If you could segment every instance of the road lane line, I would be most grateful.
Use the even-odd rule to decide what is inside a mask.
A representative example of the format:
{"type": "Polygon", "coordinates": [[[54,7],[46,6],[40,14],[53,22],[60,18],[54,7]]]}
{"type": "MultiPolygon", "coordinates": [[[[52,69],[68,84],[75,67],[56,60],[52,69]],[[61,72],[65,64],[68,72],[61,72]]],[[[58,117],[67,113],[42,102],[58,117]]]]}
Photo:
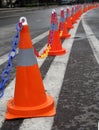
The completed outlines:
{"type": "Polygon", "coordinates": [[[40,41],[40,40],[44,38],[48,35],[49,31],[47,31],[43,33],[33,39],[32,40],[33,44],[35,44],[40,41]]]}
{"type": "Polygon", "coordinates": [[[82,22],[82,24],[83,26],[87,37],[90,45],[92,49],[94,55],[99,65],[99,41],[95,36],[91,29],[83,17],[82,22]]]}

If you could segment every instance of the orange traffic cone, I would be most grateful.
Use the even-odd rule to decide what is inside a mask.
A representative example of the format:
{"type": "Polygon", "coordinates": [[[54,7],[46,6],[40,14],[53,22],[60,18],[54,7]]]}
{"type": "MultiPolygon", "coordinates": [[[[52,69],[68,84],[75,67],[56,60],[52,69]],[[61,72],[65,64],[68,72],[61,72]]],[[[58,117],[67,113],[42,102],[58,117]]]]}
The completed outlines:
{"type": "Polygon", "coordinates": [[[79,15],[78,6],[77,4],[75,7],[75,19],[78,20],[79,19],[79,15]]]}
{"type": "Polygon", "coordinates": [[[86,4],[84,4],[83,11],[84,13],[88,11],[88,9],[86,4]]]}
{"type": "Polygon", "coordinates": [[[72,14],[71,16],[72,18],[72,24],[73,24],[77,23],[76,18],[75,8],[76,7],[72,6],[72,12],[71,10],[72,14]]]}
{"type": "Polygon", "coordinates": [[[49,32],[48,40],[48,44],[52,45],[51,46],[51,48],[48,54],[49,55],[61,55],[66,53],[66,49],[62,48],[61,40],[60,40],[58,28],[58,23],[57,14],[55,10],[52,12],[51,19],[51,30],[49,32]]]}
{"type": "Polygon", "coordinates": [[[82,6],[80,5],[77,6],[78,10],[78,20],[80,18],[83,12],[82,13],[83,9],[82,11],[82,6]]]}
{"type": "Polygon", "coordinates": [[[68,32],[67,25],[67,23],[65,23],[64,10],[65,9],[61,9],[60,14],[60,19],[59,28],[60,38],[64,38],[62,39],[67,38],[69,38],[71,36],[68,32]]]}
{"type": "Polygon", "coordinates": [[[67,28],[69,29],[74,28],[72,24],[72,20],[70,14],[70,9],[71,8],[67,7],[66,12],[66,19],[65,23],[67,24],[67,28]]]}
{"type": "Polygon", "coordinates": [[[81,6],[80,5],[76,5],[75,8],[76,11],[75,15],[75,19],[78,20],[79,20],[82,13],[81,8],[80,10],[81,6]]]}
{"type": "Polygon", "coordinates": [[[15,89],[14,98],[10,99],[7,104],[7,111],[5,115],[5,118],[8,119],[21,118],[38,117],[47,116],[51,116],[55,115],[56,111],[54,105],[54,101],[52,97],[47,95],[45,92],[41,76],[40,72],[35,55],[34,54],[34,53],[30,36],[28,26],[26,20],[27,19],[23,17],[19,20],[21,21],[25,21],[22,23],[23,27],[23,28],[20,33],[19,53],[18,58],[18,65],[16,69],[16,80],[15,89]]]}

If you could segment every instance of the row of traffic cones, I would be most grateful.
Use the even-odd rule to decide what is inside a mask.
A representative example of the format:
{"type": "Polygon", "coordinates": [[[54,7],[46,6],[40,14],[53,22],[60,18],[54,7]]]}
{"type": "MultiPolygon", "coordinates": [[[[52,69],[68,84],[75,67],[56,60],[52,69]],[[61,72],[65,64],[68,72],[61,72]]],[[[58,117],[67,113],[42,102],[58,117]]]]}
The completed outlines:
{"type": "Polygon", "coordinates": [[[62,45],[59,33],[60,33],[58,29],[58,23],[57,14],[55,10],[53,10],[51,16],[51,30],[49,31],[48,44],[51,44],[51,48],[48,54],[49,55],[61,55],[66,53],[66,51],[63,47],[62,49],[62,45]]]}
{"type": "MultiPolygon", "coordinates": [[[[79,20],[82,14],[91,9],[98,7],[98,5],[96,4],[93,6],[92,4],[88,5],[86,4],[83,6],[80,5],[72,6],[71,11],[69,7],[67,7],[66,11],[66,15],[65,17],[65,13],[64,9],[61,9],[60,14],[60,21],[58,25],[58,19],[57,22],[56,22],[50,24],[55,24],[57,28],[55,29],[53,34],[54,34],[52,38],[51,49],[52,50],[50,50],[48,55],[59,55],[64,54],[68,51],[65,49],[65,51],[63,47],[62,49],[61,40],[62,39],[68,38],[72,35],[70,34],[69,33],[69,29],[73,29],[74,27],[73,25],[78,22],[76,21],[79,20]],[[59,34],[58,32],[59,30],[59,34]]],[[[50,39],[50,34],[52,30],[49,31],[49,35],[48,39],[50,39]]],[[[56,13],[55,17],[57,17],[56,11],[54,10],[55,15],[56,13]]],[[[49,44],[49,41],[48,42],[49,44]]]]}
{"type": "MultiPolygon", "coordinates": [[[[18,61],[16,69],[16,79],[15,88],[14,97],[8,101],[7,106],[7,111],[5,115],[6,120],[7,119],[24,118],[48,116],[54,116],[56,113],[56,111],[53,97],[45,93],[44,87],[41,76],[39,68],[37,62],[34,52],[33,46],[31,40],[30,34],[27,22],[27,20],[25,17],[21,17],[20,20],[21,24],[22,22],[23,27],[20,33],[19,52],[18,57],[18,61]]],[[[81,15],[83,13],[82,10],[81,6],[80,5],[75,13],[74,8],[73,6],[72,10],[72,14],[70,17],[70,11],[69,7],[67,10],[68,14],[65,21],[64,14],[64,10],[62,9],[60,14],[61,16],[60,24],[60,28],[58,30],[58,23],[56,11],[52,11],[51,20],[51,30],[49,31],[49,35],[48,42],[51,46],[51,51],[50,49],[49,55],[59,55],[64,54],[66,53],[66,49],[62,48],[61,42],[60,38],[65,38],[70,37],[70,35],[67,31],[67,30],[63,28],[74,28],[73,25],[81,15]],[[62,33],[61,35],[59,34],[62,33]]],[[[91,8],[92,10],[92,5],[91,8]]]]}

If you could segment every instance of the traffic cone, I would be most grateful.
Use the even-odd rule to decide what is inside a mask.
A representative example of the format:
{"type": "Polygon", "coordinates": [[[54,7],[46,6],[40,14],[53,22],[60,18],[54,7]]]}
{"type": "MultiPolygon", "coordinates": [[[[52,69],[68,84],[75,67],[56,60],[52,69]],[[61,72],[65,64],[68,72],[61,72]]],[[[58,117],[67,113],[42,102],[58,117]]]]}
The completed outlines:
{"type": "Polygon", "coordinates": [[[71,19],[72,21],[70,14],[70,9],[71,8],[67,7],[66,12],[66,18],[65,22],[67,25],[68,30],[69,29],[74,28],[72,24],[72,23],[71,19]]]}
{"type": "Polygon", "coordinates": [[[67,38],[69,38],[71,36],[68,32],[67,25],[67,23],[65,23],[64,10],[65,9],[61,9],[60,14],[60,19],[59,28],[60,38],[64,38],[62,39],[67,38]]]}
{"type": "Polygon", "coordinates": [[[75,19],[78,20],[79,18],[79,12],[78,5],[75,5],[75,19]]]}
{"type": "Polygon", "coordinates": [[[58,28],[58,23],[57,14],[55,10],[53,12],[52,10],[51,19],[51,30],[49,32],[48,40],[48,44],[52,45],[51,46],[51,48],[48,54],[49,55],[61,55],[66,53],[66,49],[62,48],[61,40],[60,40],[58,28]]]}
{"type": "Polygon", "coordinates": [[[20,33],[19,53],[18,56],[18,64],[16,68],[16,82],[15,87],[14,98],[10,99],[7,104],[7,111],[5,115],[5,118],[8,119],[23,118],[40,117],[51,116],[55,115],[56,112],[54,104],[54,101],[52,97],[46,94],[44,88],[40,72],[35,55],[34,54],[32,43],[28,27],[26,18],[22,17],[21,16],[20,21],[21,23],[23,20],[22,26],[23,24],[23,28],[20,33]]]}
{"type": "Polygon", "coordinates": [[[83,11],[84,13],[88,11],[88,9],[86,4],[85,2],[83,9],[83,11]]]}
{"type": "Polygon", "coordinates": [[[81,5],[77,5],[75,6],[76,12],[76,20],[79,20],[82,14],[82,10],[81,5]]]}
{"type": "Polygon", "coordinates": [[[73,24],[77,23],[75,15],[75,8],[76,7],[72,6],[72,12],[71,10],[72,15],[71,13],[72,20],[72,24],[73,24]]]}
{"type": "Polygon", "coordinates": [[[76,6],[78,7],[78,20],[80,18],[83,12],[82,7],[81,5],[76,6]]]}

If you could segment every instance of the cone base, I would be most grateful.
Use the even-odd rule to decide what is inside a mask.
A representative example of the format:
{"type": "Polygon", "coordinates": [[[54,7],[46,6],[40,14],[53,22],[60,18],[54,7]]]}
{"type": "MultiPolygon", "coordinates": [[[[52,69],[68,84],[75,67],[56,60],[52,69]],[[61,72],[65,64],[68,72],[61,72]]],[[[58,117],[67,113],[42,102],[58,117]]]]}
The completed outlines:
{"type": "Polygon", "coordinates": [[[69,22],[66,22],[68,30],[69,29],[75,28],[74,27],[71,22],[67,21],[69,22]]]}
{"type": "Polygon", "coordinates": [[[70,29],[74,28],[74,26],[72,25],[68,25],[67,28],[70,29]]]}
{"type": "Polygon", "coordinates": [[[41,106],[29,107],[23,107],[15,106],[14,104],[14,100],[13,98],[8,101],[7,106],[7,111],[5,115],[5,118],[9,120],[11,119],[22,118],[26,118],[41,117],[53,116],[57,113],[56,112],[54,105],[54,101],[52,97],[51,96],[47,96],[47,98],[44,104],[40,105],[41,106]]]}
{"type": "Polygon", "coordinates": [[[60,38],[64,39],[67,38],[68,38],[72,35],[68,34],[64,34],[66,35],[61,35],[60,38]]]}
{"type": "Polygon", "coordinates": [[[76,24],[78,22],[75,20],[71,22],[73,23],[71,24],[76,24]]]}
{"type": "Polygon", "coordinates": [[[62,55],[66,53],[66,51],[63,47],[61,50],[54,50],[56,51],[52,50],[48,53],[49,56],[54,55],[54,56],[57,55],[62,55]]]}

